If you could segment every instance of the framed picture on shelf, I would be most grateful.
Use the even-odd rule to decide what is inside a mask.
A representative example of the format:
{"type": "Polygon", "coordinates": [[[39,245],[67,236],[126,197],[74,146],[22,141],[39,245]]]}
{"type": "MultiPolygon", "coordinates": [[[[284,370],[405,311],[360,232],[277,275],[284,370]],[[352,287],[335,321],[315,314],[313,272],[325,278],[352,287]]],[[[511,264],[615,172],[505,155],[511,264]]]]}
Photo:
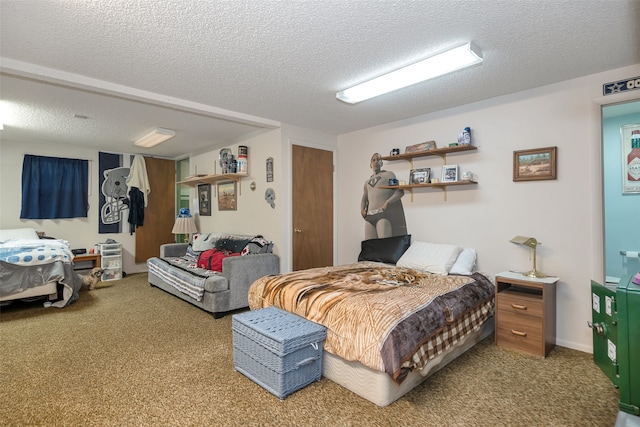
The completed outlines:
{"type": "Polygon", "coordinates": [[[430,176],[431,168],[421,168],[419,169],[412,169],[410,172],[409,184],[426,184],[430,182],[430,176]]]}
{"type": "Polygon", "coordinates": [[[542,148],[514,151],[513,158],[513,181],[552,180],[556,179],[556,159],[557,147],[547,147],[542,148]]]}
{"type": "Polygon", "coordinates": [[[405,147],[405,153],[412,153],[431,150],[436,148],[436,145],[435,141],[429,141],[425,142],[405,147]]]}
{"type": "Polygon", "coordinates": [[[202,216],[211,216],[211,184],[198,184],[197,189],[198,198],[199,206],[199,214],[202,216]]]}
{"type": "Polygon", "coordinates": [[[458,165],[444,165],[442,168],[442,175],[441,182],[457,182],[458,180],[458,165]]]}
{"type": "Polygon", "coordinates": [[[233,211],[237,210],[237,198],[236,193],[237,181],[226,181],[224,182],[219,182],[217,185],[218,207],[219,211],[233,211]]]}

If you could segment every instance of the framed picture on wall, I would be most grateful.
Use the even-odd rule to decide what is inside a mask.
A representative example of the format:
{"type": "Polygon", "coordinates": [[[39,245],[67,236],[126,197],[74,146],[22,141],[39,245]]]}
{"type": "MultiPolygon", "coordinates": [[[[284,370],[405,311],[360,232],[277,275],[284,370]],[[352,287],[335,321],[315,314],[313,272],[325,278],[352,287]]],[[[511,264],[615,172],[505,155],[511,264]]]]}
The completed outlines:
{"type": "Polygon", "coordinates": [[[513,181],[552,180],[556,179],[556,167],[557,147],[547,147],[542,148],[514,151],[513,158],[513,181]]]}
{"type": "Polygon", "coordinates": [[[211,184],[198,184],[197,189],[198,197],[199,215],[204,216],[211,216],[211,184]]]}
{"type": "Polygon", "coordinates": [[[237,181],[226,181],[224,182],[219,182],[217,185],[218,209],[221,211],[233,211],[237,210],[237,181]]]}
{"type": "Polygon", "coordinates": [[[634,144],[640,144],[640,127],[637,123],[632,125],[625,125],[620,128],[622,147],[622,182],[623,184],[622,193],[640,193],[640,145],[636,148],[633,148],[634,144]]]}

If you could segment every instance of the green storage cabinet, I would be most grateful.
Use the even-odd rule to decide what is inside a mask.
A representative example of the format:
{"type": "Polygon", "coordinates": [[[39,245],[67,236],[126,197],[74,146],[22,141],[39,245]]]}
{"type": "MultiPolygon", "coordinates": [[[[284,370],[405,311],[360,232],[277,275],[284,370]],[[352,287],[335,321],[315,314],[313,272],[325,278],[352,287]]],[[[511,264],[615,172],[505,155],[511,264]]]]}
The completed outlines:
{"type": "Polygon", "coordinates": [[[621,279],[617,286],[613,285],[602,286],[596,282],[591,281],[592,299],[592,321],[589,325],[593,328],[593,353],[594,361],[611,380],[620,391],[619,405],[620,409],[631,414],[640,415],[640,286],[632,282],[632,277],[628,276],[621,279]]]}

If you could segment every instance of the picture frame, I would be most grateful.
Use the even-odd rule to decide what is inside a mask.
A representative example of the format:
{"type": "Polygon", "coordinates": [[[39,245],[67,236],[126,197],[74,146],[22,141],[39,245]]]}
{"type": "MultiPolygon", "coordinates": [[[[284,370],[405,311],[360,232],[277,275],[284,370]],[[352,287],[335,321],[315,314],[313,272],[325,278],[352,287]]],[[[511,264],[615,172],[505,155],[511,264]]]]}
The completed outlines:
{"type": "Polygon", "coordinates": [[[197,188],[199,212],[199,216],[211,216],[211,184],[198,184],[197,188]]]}
{"type": "Polygon", "coordinates": [[[409,184],[426,184],[430,183],[431,168],[420,168],[418,169],[413,169],[410,171],[409,184]]]}
{"type": "Polygon", "coordinates": [[[459,171],[458,165],[444,165],[442,168],[442,173],[441,182],[457,182],[459,179],[458,173],[459,171]]]}
{"type": "Polygon", "coordinates": [[[408,146],[406,146],[405,151],[405,153],[412,153],[424,151],[428,151],[436,148],[436,144],[435,141],[426,141],[428,142],[423,142],[421,143],[408,146]]]}
{"type": "Polygon", "coordinates": [[[523,181],[546,180],[556,180],[557,147],[548,147],[513,151],[513,182],[523,181]]]}
{"type": "MultiPolygon", "coordinates": [[[[640,124],[635,124],[631,125],[624,125],[620,127],[621,139],[621,150],[622,172],[622,194],[636,194],[640,193],[640,181],[634,179],[637,175],[637,167],[630,171],[630,158],[640,157],[640,154],[636,153],[632,154],[631,137],[633,131],[640,130],[640,124]]],[[[633,164],[637,164],[635,160],[633,164]]]]}
{"type": "Polygon", "coordinates": [[[274,161],[273,157],[268,157],[266,160],[266,182],[273,182],[273,177],[274,161]]]}
{"type": "Polygon", "coordinates": [[[218,182],[217,185],[218,211],[233,211],[237,210],[237,181],[225,181],[223,182],[218,182]]]}

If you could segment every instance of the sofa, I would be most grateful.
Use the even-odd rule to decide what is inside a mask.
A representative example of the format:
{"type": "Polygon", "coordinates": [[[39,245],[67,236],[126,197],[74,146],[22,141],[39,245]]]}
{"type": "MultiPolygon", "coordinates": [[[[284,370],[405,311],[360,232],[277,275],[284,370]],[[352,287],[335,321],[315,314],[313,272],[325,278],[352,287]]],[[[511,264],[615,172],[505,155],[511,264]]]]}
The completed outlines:
{"type": "Polygon", "coordinates": [[[260,236],[250,236],[214,233],[194,234],[192,241],[188,243],[175,243],[160,245],[160,256],[148,259],[148,280],[150,285],[161,289],[212,314],[217,319],[232,311],[248,307],[248,289],[255,280],[264,276],[280,274],[279,256],[273,253],[273,243],[260,236]],[[209,264],[212,257],[204,257],[211,253],[218,255],[216,267],[209,264]]]}

